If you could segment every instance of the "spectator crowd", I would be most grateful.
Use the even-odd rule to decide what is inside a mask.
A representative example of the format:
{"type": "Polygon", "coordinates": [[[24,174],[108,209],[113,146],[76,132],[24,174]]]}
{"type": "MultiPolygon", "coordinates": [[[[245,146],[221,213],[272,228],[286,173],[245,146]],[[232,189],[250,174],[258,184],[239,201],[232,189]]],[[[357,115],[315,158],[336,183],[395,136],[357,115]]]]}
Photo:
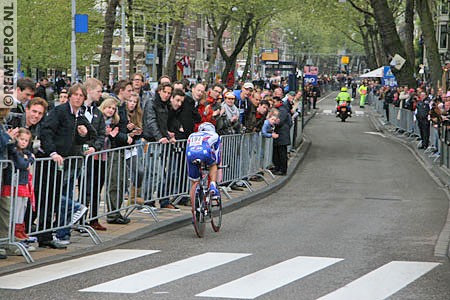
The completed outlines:
{"type": "MultiPolygon", "coordinates": [[[[29,78],[19,78],[14,92],[15,108],[0,108],[0,147],[1,159],[13,161],[3,169],[0,209],[0,238],[7,238],[10,225],[10,211],[14,206],[14,238],[32,251],[33,237],[43,247],[65,249],[70,242],[71,226],[89,214],[90,225],[94,230],[108,230],[97,218],[102,188],[109,194],[107,224],[128,224],[131,220],[119,212],[124,200],[120,195],[126,195],[140,203],[144,202],[141,189],[147,170],[140,170],[138,166],[147,141],[164,145],[187,139],[204,122],[211,122],[219,135],[259,133],[265,138],[273,138],[273,174],[281,176],[287,175],[288,147],[291,143],[290,129],[303,106],[301,102],[307,100],[307,105],[315,108],[320,92],[316,87],[307,86],[304,91],[291,91],[282,84],[259,87],[250,82],[243,82],[234,89],[228,89],[218,83],[208,86],[203,83],[190,84],[187,79],[173,82],[166,76],[161,76],[155,91],[145,88],[143,75],[137,72],[129,79],[120,80],[110,89],[94,78],[89,78],[85,82],[68,85],[60,78],[53,87],[45,77],[37,83],[29,78]],[[85,204],[73,201],[81,171],[80,165],[68,162],[69,157],[90,156],[84,172],[87,179],[85,204]],[[137,149],[112,155],[104,151],[134,145],[137,149]],[[108,166],[116,173],[106,181],[104,169],[108,166]],[[30,235],[36,227],[40,229],[39,233],[30,235]],[[121,161],[126,161],[126,168],[120,168],[121,161]],[[17,193],[17,201],[12,201],[17,193]],[[47,229],[57,227],[55,231],[47,229]],[[123,183],[129,180],[131,184],[123,183]]],[[[175,211],[179,210],[167,197],[159,201],[160,209],[175,211]]],[[[181,204],[189,205],[189,198],[181,204]]],[[[0,256],[5,257],[5,252],[0,252],[0,256]]],[[[146,200],[152,195],[144,195],[146,200]]]]}

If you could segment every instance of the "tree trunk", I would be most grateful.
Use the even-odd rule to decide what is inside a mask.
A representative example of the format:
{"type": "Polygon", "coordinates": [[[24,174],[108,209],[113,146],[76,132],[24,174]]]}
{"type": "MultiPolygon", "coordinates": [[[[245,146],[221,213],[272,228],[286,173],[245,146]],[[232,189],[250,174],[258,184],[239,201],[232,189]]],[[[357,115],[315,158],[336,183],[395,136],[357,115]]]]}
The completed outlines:
{"type": "MultiPolygon", "coordinates": [[[[405,50],[397,31],[395,21],[391,10],[388,5],[387,0],[370,0],[370,1],[378,27],[382,41],[383,47],[386,53],[391,57],[397,54],[407,59],[405,50]]],[[[392,71],[396,77],[397,83],[400,85],[416,86],[416,82],[413,75],[413,63],[408,60],[406,61],[402,68],[398,70],[392,67],[392,71]]]]}
{"type": "MultiPolygon", "coordinates": [[[[183,15],[180,19],[173,22],[174,31],[173,33],[166,65],[163,73],[167,75],[171,78],[172,82],[177,80],[176,75],[176,50],[177,50],[181,35],[183,26],[183,22],[181,20],[185,19],[184,18],[184,12],[183,15]]],[[[186,11],[186,9],[181,7],[181,11],[186,11]]]]}
{"type": "MultiPolygon", "coordinates": [[[[259,25],[258,21],[251,29],[251,37],[248,44],[247,45],[248,48],[247,53],[247,57],[246,62],[243,73],[244,81],[247,80],[247,75],[251,66],[253,58],[253,52],[256,41],[256,37],[258,32],[259,25]]],[[[253,73],[250,74],[250,79],[253,79],[253,73]]]]}
{"type": "Polygon", "coordinates": [[[241,52],[247,41],[247,38],[249,33],[249,29],[254,17],[254,15],[250,13],[247,16],[245,23],[242,28],[240,35],[233,51],[229,57],[226,53],[221,42],[219,44],[219,49],[222,56],[226,63],[225,67],[222,74],[222,78],[227,78],[228,73],[232,70],[235,70],[236,62],[238,54],[241,52]]]}
{"type": "Polygon", "coordinates": [[[209,72],[207,74],[206,82],[210,83],[212,82],[212,78],[211,77],[213,73],[210,71],[214,69],[218,51],[219,44],[222,39],[224,31],[225,31],[228,26],[230,20],[229,16],[226,16],[226,18],[222,20],[222,22],[218,28],[216,24],[215,25],[215,21],[213,17],[211,18],[207,18],[208,26],[213,34],[214,38],[209,60],[208,63],[208,68],[209,72]]]}
{"type": "Polygon", "coordinates": [[[412,62],[412,65],[415,66],[414,41],[413,43],[414,37],[414,0],[406,0],[405,11],[405,40],[404,44],[405,44],[406,57],[408,61],[412,62]]]}
{"type": "Polygon", "coordinates": [[[132,75],[133,77],[135,64],[134,48],[135,44],[134,39],[134,34],[133,17],[132,19],[133,11],[133,0],[128,0],[128,9],[126,17],[127,17],[127,32],[128,32],[130,48],[129,53],[129,73],[130,79],[132,75]]]}
{"type": "Polygon", "coordinates": [[[431,82],[433,87],[437,90],[438,83],[442,77],[442,68],[436,39],[436,35],[434,25],[430,8],[426,0],[417,0],[417,9],[421,22],[421,26],[423,34],[425,46],[427,50],[427,57],[431,75],[431,82]]]}
{"type": "Polygon", "coordinates": [[[105,25],[101,56],[99,66],[99,80],[106,84],[109,82],[110,66],[110,62],[112,50],[113,36],[114,29],[116,20],[115,16],[118,5],[120,0],[109,0],[108,7],[105,16],[105,25]]]}

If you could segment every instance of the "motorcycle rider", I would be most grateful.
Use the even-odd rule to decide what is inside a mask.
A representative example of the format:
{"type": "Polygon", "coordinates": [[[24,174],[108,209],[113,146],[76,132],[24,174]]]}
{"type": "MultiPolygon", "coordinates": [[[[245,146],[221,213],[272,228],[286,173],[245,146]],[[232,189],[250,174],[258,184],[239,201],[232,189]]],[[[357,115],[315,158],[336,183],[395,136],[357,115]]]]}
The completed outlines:
{"type": "Polygon", "coordinates": [[[351,107],[351,103],[352,99],[350,95],[347,91],[347,89],[346,87],[342,87],[340,93],[337,95],[336,100],[337,104],[336,115],[337,118],[339,115],[339,106],[342,104],[347,103],[347,104],[348,111],[350,118],[352,114],[351,107]]]}

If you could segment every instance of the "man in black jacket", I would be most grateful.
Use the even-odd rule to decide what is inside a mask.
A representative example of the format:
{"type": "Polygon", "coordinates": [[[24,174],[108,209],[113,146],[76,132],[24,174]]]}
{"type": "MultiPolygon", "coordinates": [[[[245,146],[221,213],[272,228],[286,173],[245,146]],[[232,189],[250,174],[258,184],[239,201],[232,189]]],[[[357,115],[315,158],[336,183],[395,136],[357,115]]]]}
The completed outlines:
{"type": "MultiPolygon", "coordinates": [[[[172,85],[168,83],[163,83],[158,86],[154,99],[145,106],[143,121],[143,137],[150,142],[158,142],[162,144],[175,143],[175,137],[173,133],[169,133],[168,126],[169,105],[168,105],[173,89],[172,85]]],[[[145,177],[148,181],[146,193],[148,198],[153,192],[152,186],[154,187],[158,187],[158,180],[162,174],[151,174],[152,170],[161,170],[161,167],[153,165],[153,163],[161,163],[164,158],[160,158],[159,147],[150,146],[147,152],[147,172],[149,172],[145,177]]],[[[175,211],[179,211],[180,210],[170,203],[169,199],[162,199],[160,202],[160,207],[164,209],[175,211]]],[[[157,191],[161,193],[166,188],[161,188],[157,191]]]]}
{"type": "Polygon", "coordinates": [[[37,172],[35,182],[47,182],[48,185],[43,184],[39,187],[38,200],[40,211],[39,230],[47,230],[43,233],[38,235],[38,239],[40,247],[65,248],[68,243],[71,235],[67,236],[67,229],[63,228],[58,230],[56,239],[52,239],[52,233],[48,230],[52,225],[53,214],[56,213],[56,222],[55,227],[63,227],[68,224],[68,219],[72,219],[72,199],[75,179],[79,174],[79,170],[75,168],[75,161],[64,160],[68,156],[82,156],[82,144],[86,143],[90,138],[95,138],[96,132],[85,118],[82,107],[87,95],[85,87],[80,84],[76,84],[69,89],[69,102],[59,106],[49,112],[49,114],[43,122],[41,130],[41,145],[45,155],[51,157],[51,161],[42,161],[42,174],[40,166],[36,165],[37,172]],[[58,167],[63,168],[63,172],[55,171],[58,167]],[[48,211],[48,209],[55,209],[55,211],[48,211]],[[62,198],[58,197],[61,193],[62,198]]]}
{"type": "Polygon", "coordinates": [[[274,170],[273,174],[283,176],[287,174],[288,161],[287,152],[287,146],[290,145],[290,128],[292,125],[291,117],[290,113],[285,105],[284,106],[281,97],[273,97],[274,103],[274,107],[279,110],[279,121],[275,128],[275,132],[279,134],[279,137],[273,141],[273,158],[274,170]]]}

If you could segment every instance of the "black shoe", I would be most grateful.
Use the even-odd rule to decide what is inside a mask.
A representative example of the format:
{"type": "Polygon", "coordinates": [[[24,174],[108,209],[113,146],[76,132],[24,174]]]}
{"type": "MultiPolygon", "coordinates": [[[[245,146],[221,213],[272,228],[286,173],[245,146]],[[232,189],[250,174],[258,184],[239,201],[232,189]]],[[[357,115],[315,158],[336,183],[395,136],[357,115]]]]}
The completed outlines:
{"type": "Polygon", "coordinates": [[[264,179],[262,177],[258,176],[253,176],[249,178],[250,181],[259,182],[263,181],[264,179]]]}
{"type": "Polygon", "coordinates": [[[186,196],[182,198],[178,203],[179,205],[186,206],[191,206],[191,204],[190,197],[186,196]]]}
{"type": "Polygon", "coordinates": [[[277,171],[272,173],[275,175],[281,176],[285,176],[288,174],[286,173],[287,172],[277,171]]]}
{"type": "Polygon", "coordinates": [[[42,247],[56,249],[66,249],[67,247],[67,245],[62,244],[55,240],[51,240],[53,241],[44,241],[39,243],[39,247],[42,247]]]}
{"type": "Polygon", "coordinates": [[[121,216],[119,217],[118,217],[114,219],[107,219],[107,223],[110,224],[115,224],[124,225],[130,223],[130,219],[122,216],[121,216]]]}
{"type": "Polygon", "coordinates": [[[234,184],[229,187],[233,190],[238,191],[243,191],[243,188],[240,187],[234,184]]]}

